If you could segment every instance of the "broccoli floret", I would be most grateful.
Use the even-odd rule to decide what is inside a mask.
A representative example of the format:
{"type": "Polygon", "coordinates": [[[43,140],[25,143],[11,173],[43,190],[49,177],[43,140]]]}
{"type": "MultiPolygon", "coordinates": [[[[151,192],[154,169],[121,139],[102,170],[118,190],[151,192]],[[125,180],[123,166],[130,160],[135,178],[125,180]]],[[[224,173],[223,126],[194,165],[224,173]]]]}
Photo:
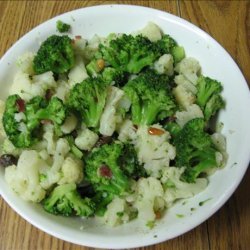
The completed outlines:
{"type": "Polygon", "coordinates": [[[71,26],[69,24],[65,23],[60,20],[59,19],[56,23],[56,27],[57,29],[60,33],[67,32],[69,31],[71,26]]]}
{"type": "Polygon", "coordinates": [[[130,184],[130,179],[128,176],[136,175],[135,171],[139,168],[137,160],[135,159],[136,155],[130,152],[129,158],[124,157],[124,153],[128,152],[127,147],[121,144],[113,143],[109,145],[104,145],[100,147],[95,149],[90,153],[86,159],[85,169],[85,173],[87,178],[95,187],[97,191],[103,191],[114,194],[118,195],[123,193],[129,190],[130,184]]]}
{"type": "Polygon", "coordinates": [[[153,43],[147,38],[140,35],[135,36],[123,34],[123,35],[115,39],[111,40],[107,46],[103,44],[99,44],[99,49],[95,56],[94,60],[102,58],[105,62],[105,64],[110,65],[116,69],[120,69],[127,72],[132,73],[139,73],[143,68],[152,64],[160,55],[158,47],[155,43],[153,43]]]}
{"type": "Polygon", "coordinates": [[[27,128],[29,129],[33,129],[37,127],[40,124],[41,120],[48,120],[53,123],[55,127],[60,125],[64,122],[66,115],[66,109],[63,103],[59,98],[55,97],[51,98],[51,99],[47,105],[45,99],[39,96],[37,96],[33,98],[27,103],[25,112],[27,121],[27,128]]]}
{"type": "Polygon", "coordinates": [[[20,148],[26,148],[34,144],[37,140],[39,134],[39,130],[42,120],[48,120],[54,124],[55,129],[58,129],[58,126],[62,124],[65,118],[66,114],[65,107],[61,100],[54,96],[48,103],[43,97],[37,96],[33,98],[26,104],[18,95],[10,95],[6,101],[6,106],[5,111],[3,117],[3,125],[6,133],[9,139],[15,147],[20,148]],[[21,118],[17,119],[18,114],[21,118]]]}
{"type": "Polygon", "coordinates": [[[36,74],[40,74],[49,71],[59,74],[66,72],[73,67],[75,62],[73,46],[72,45],[72,40],[66,35],[62,36],[52,35],[45,40],[41,45],[34,59],[33,63],[33,67],[36,74]]]}
{"type": "Polygon", "coordinates": [[[169,35],[168,34],[164,34],[162,38],[163,39],[158,40],[156,43],[158,47],[161,54],[170,54],[173,56],[175,64],[182,60],[185,56],[185,52],[183,47],[179,46],[178,45],[176,41],[169,35]]]}
{"type": "Polygon", "coordinates": [[[218,81],[207,77],[202,76],[198,78],[197,83],[197,104],[200,106],[204,113],[205,119],[207,121],[220,109],[224,107],[224,102],[221,96],[222,88],[223,90],[221,83],[218,81]]]}
{"type": "Polygon", "coordinates": [[[105,213],[107,209],[107,205],[112,201],[115,195],[113,193],[109,193],[104,191],[105,192],[98,191],[94,197],[93,197],[92,201],[95,202],[96,206],[96,210],[95,215],[99,216],[103,216],[105,213]]]}
{"type": "Polygon", "coordinates": [[[105,82],[109,83],[107,84],[114,83],[114,85],[119,86],[117,87],[122,87],[126,82],[127,84],[129,74],[128,73],[118,69],[115,69],[111,67],[107,67],[103,70],[102,75],[102,76],[105,82]]]}
{"type": "Polygon", "coordinates": [[[75,184],[71,183],[72,184],[66,184],[58,186],[52,191],[48,197],[44,199],[43,204],[44,209],[48,212],[54,214],[58,215],[59,214],[65,216],[77,215],[78,216],[84,216],[88,217],[94,214],[95,210],[95,204],[88,198],[81,198],[80,194],[77,192],[75,184]]]}
{"type": "Polygon", "coordinates": [[[122,170],[127,176],[136,180],[140,178],[141,177],[146,177],[146,172],[144,167],[141,164],[140,165],[138,160],[136,151],[133,145],[129,144],[125,144],[123,147],[123,152],[120,158],[119,159],[119,164],[122,170]]]}
{"type": "Polygon", "coordinates": [[[15,147],[20,148],[24,148],[28,147],[34,143],[34,139],[32,136],[32,131],[28,130],[25,125],[23,120],[22,124],[26,127],[23,129],[22,130],[20,125],[21,121],[17,121],[16,118],[16,113],[17,115],[20,111],[20,105],[23,105],[22,109],[24,109],[25,104],[21,97],[17,95],[10,95],[7,99],[5,109],[2,120],[4,129],[9,139],[13,144],[15,147]]]}
{"type": "Polygon", "coordinates": [[[87,127],[97,127],[104,108],[107,94],[107,87],[104,81],[99,77],[95,78],[88,78],[82,82],[75,85],[70,91],[68,101],[68,105],[73,111],[77,111],[80,115],[83,121],[87,127]]]}
{"type": "Polygon", "coordinates": [[[176,106],[170,90],[169,81],[166,75],[157,75],[154,71],[148,70],[141,74],[137,77],[126,84],[123,89],[126,95],[131,101],[131,106],[132,120],[134,124],[139,125],[149,125],[170,116],[175,112],[176,106]]]}
{"type": "Polygon", "coordinates": [[[202,173],[206,171],[207,169],[217,167],[216,158],[216,151],[213,144],[210,135],[204,131],[205,121],[201,118],[196,118],[186,123],[180,132],[175,136],[173,141],[176,148],[176,167],[187,167],[182,176],[182,179],[187,182],[195,182],[196,178],[202,173]]]}

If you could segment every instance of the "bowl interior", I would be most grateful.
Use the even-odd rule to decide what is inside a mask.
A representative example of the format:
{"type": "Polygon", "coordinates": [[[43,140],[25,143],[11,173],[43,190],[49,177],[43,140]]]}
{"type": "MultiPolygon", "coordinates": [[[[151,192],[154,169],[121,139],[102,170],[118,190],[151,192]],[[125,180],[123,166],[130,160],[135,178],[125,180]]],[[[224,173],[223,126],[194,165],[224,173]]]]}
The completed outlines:
{"type": "Polygon", "coordinates": [[[7,90],[12,81],[16,69],[15,62],[17,57],[27,51],[37,51],[40,42],[56,32],[56,21],[59,19],[72,25],[72,34],[90,38],[95,34],[104,36],[112,32],[132,32],[142,28],[150,21],[154,22],[160,26],[164,32],[169,34],[175,38],[179,44],[184,46],[187,55],[196,58],[202,66],[202,73],[222,82],[224,87],[223,96],[226,101],[226,109],[219,113],[218,121],[224,124],[222,132],[227,137],[227,150],[229,157],[226,167],[211,176],[209,185],[205,191],[188,200],[185,204],[178,202],[170,209],[154,229],[148,230],[137,221],[114,228],[108,228],[101,224],[98,219],[80,219],[56,217],[44,212],[40,206],[25,202],[12,193],[6,185],[3,178],[4,170],[0,168],[0,180],[1,194],[14,210],[32,224],[52,235],[71,242],[88,246],[107,248],[123,248],[143,246],[163,241],[177,236],[193,228],[205,220],[221,207],[233,192],[241,180],[249,162],[250,142],[250,116],[245,115],[250,111],[250,99],[249,90],[245,80],[236,64],[224,49],[213,39],[207,34],[188,22],[167,13],[142,7],[118,5],[107,5],[76,10],[54,18],[37,27],[20,39],[4,56],[0,62],[0,77],[1,99],[6,97],[7,90]],[[199,202],[209,199],[203,206],[199,206],[199,202]],[[182,218],[178,218],[177,214],[183,214],[182,218]],[[189,210],[196,207],[194,211],[189,210]]]}

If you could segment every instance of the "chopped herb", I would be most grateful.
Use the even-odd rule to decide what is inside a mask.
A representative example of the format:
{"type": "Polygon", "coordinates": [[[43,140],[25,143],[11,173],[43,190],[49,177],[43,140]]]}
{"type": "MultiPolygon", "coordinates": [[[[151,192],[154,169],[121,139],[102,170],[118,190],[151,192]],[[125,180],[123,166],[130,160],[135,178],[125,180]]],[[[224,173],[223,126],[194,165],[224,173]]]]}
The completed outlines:
{"type": "Polygon", "coordinates": [[[175,188],[176,187],[174,183],[174,182],[169,179],[169,181],[168,179],[166,183],[164,183],[164,187],[165,189],[170,188],[175,188]]]}
{"type": "Polygon", "coordinates": [[[118,217],[122,217],[124,214],[124,212],[117,212],[116,214],[118,217]]]}
{"type": "Polygon", "coordinates": [[[59,19],[56,23],[56,27],[57,29],[60,33],[67,32],[69,31],[71,26],[69,24],[65,23],[60,20],[59,19]]]}
{"type": "Polygon", "coordinates": [[[150,228],[151,230],[155,225],[155,221],[148,221],[146,224],[146,226],[150,228]]]}
{"type": "Polygon", "coordinates": [[[203,206],[206,202],[212,199],[213,198],[209,198],[203,201],[199,202],[199,206],[203,206]]]}
{"type": "Polygon", "coordinates": [[[175,215],[179,218],[183,218],[185,216],[182,214],[177,214],[175,215]]]}
{"type": "Polygon", "coordinates": [[[190,208],[191,211],[195,211],[196,209],[192,207],[193,208],[190,208]]]}

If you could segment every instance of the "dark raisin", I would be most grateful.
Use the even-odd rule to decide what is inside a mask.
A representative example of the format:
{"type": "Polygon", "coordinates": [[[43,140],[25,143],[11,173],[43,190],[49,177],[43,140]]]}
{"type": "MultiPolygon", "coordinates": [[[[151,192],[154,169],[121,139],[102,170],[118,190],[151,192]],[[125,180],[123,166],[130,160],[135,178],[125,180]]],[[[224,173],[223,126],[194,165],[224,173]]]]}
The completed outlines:
{"type": "Polygon", "coordinates": [[[18,159],[14,156],[10,154],[2,154],[4,155],[0,156],[0,166],[5,167],[7,167],[14,164],[15,166],[17,163],[18,159]]]}
{"type": "Polygon", "coordinates": [[[112,142],[112,137],[110,136],[101,136],[98,140],[95,145],[95,147],[99,147],[105,144],[108,144],[112,142]]]}

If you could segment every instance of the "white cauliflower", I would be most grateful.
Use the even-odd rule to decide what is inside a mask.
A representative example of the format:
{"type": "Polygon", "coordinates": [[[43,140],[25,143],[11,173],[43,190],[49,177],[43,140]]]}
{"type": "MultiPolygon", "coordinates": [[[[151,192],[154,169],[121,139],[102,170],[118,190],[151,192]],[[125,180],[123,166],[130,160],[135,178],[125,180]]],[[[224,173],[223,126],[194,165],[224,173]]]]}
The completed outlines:
{"type": "Polygon", "coordinates": [[[41,186],[45,189],[49,189],[52,185],[58,182],[61,178],[61,169],[65,160],[66,157],[70,150],[69,144],[68,143],[66,139],[62,138],[60,138],[57,142],[56,144],[56,148],[53,159],[53,163],[51,167],[46,167],[41,169],[40,172],[44,177],[41,182],[41,186]]]}
{"type": "Polygon", "coordinates": [[[160,74],[167,74],[169,76],[173,75],[174,71],[174,67],[173,66],[174,62],[173,57],[171,54],[163,54],[154,64],[154,69],[160,74]]]}
{"type": "Polygon", "coordinates": [[[137,208],[138,212],[138,218],[141,220],[146,222],[146,224],[154,222],[157,217],[156,214],[164,210],[165,206],[165,203],[163,198],[164,194],[164,191],[161,182],[157,179],[153,177],[149,177],[147,178],[142,178],[138,180],[137,185],[137,199],[135,202],[134,206],[137,208]]]}
{"type": "Polygon", "coordinates": [[[76,128],[77,124],[77,118],[72,114],[70,114],[65,120],[63,124],[61,126],[61,130],[64,134],[68,134],[70,133],[76,128]]]}
{"type": "Polygon", "coordinates": [[[181,85],[182,86],[186,89],[186,91],[190,92],[195,95],[197,93],[197,89],[195,85],[192,83],[186,78],[185,77],[184,75],[180,74],[181,75],[176,75],[174,79],[174,80],[177,85],[181,85]]]}
{"type": "Polygon", "coordinates": [[[142,34],[140,35],[147,37],[151,42],[155,42],[161,39],[162,37],[162,32],[159,26],[152,22],[148,22],[148,23],[142,30],[138,31],[136,35],[138,34],[142,34]]]}
{"type": "Polygon", "coordinates": [[[39,182],[39,169],[47,166],[45,162],[41,159],[36,151],[32,150],[24,150],[20,156],[18,161],[17,166],[13,165],[10,166],[5,169],[5,179],[8,184],[22,199],[35,202],[40,202],[45,196],[46,192],[41,186],[39,182]]]}
{"type": "Polygon", "coordinates": [[[137,137],[135,145],[136,151],[137,149],[138,159],[140,163],[144,164],[144,168],[146,169],[147,173],[154,177],[159,177],[162,170],[169,166],[169,162],[175,158],[176,152],[175,147],[168,142],[170,138],[170,134],[159,125],[156,124],[149,127],[145,125],[138,128],[137,133],[137,137]],[[159,135],[152,135],[149,133],[149,129],[153,129],[151,128],[160,130],[163,133],[159,135]]]}
{"type": "Polygon", "coordinates": [[[9,94],[16,94],[20,95],[22,99],[28,100],[37,95],[44,96],[47,89],[52,89],[56,88],[57,85],[55,81],[53,76],[53,72],[49,71],[39,75],[34,75],[31,79],[28,73],[26,73],[20,70],[16,74],[14,78],[13,83],[10,88],[9,94]]]}
{"type": "Polygon", "coordinates": [[[67,96],[68,96],[70,89],[70,87],[67,81],[63,79],[59,79],[57,82],[57,88],[55,90],[54,96],[57,97],[63,101],[65,101],[67,96]]]}
{"type": "Polygon", "coordinates": [[[116,87],[112,86],[111,85],[108,89],[108,93],[105,106],[102,115],[100,119],[100,125],[99,132],[104,135],[109,136],[111,136],[114,132],[116,128],[117,123],[121,120],[121,114],[119,114],[118,106],[119,102],[122,98],[124,95],[124,91],[116,87]]]}
{"type": "Polygon", "coordinates": [[[83,177],[83,163],[81,160],[68,156],[64,161],[61,168],[62,176],[62,177],[58,182],[59,185],[70,183],[74,183],[78,184],[82,181],[83,177]]]}
{"type": "Polygon", "coordinates": [[[199,72],[200,74],[201,67],[199,63],[196,59],[190,57],[186,57],[180,62],[176,65],[175,70],[176,71],[180,74],[184,75],[191,83],[196,84],[198,78],[199,72]]]}
{"type": "Polygon", "coordinates": [[[113,227],[127,222],[130,220],[130,214],[131,212],[125,199],[119,198],[120,197],[115,197],[112,201],[112,202],[108,204],[107,209],[104,215],[104,219],[106,224],[113,227]]]}
{"type": "Polygon", "coordinates": [[[131,120],[127,119],[122,122],[124,123],[119,124],[118,128],[117,126],[117,131],[119,135],[118,138],[121,142],[126,142],[130,141],[134,144],[137,136],[136,131],[137,130],[135,126],[133,124],[131,120]]]}
{"type": "Polygon", "coordinates": [[[79,83],[83,81],[84,80],[89,77],[86,70],[83,60],[79,55],[78,57],[77,55],[76,60],[74,67],[71,69],[70,70],[68,76],[69,80],[69,84],[71,88],[77,83],[79,83]]]}
{"type": "Polygon", "coordinates": [[[22,55],[18,57],[17,61],[17,65],[18,67],[21,71],[30,75],[33,75],[34,73],[33,66],[33,62],[35,55],[35,54],[31,52],[27,52],[22,55]]]}
{"type": "Polygon", "coordinates": [[[179,85],[173,89],[173,93],[176,100],[179,105],[184,109],[186,109],[191,105],[195,103],[196,99],[195,95],[190,91],[188,91],[183,85],[179,85]]]}
{"type": "Polygon", "coordinates": [[[56,138],[55,138],[53,125],[49,124],[45,125],[44,126],[44,131],[45,131],[43,135],[43,138],[46,144],[47,153],[48,152],[50,153],[48,154],[54,155],[56,150],[56,138]]]}
{"type": "Polygon", "coordinates": [[[191,104],[193,105],[188,106],[186,110],[182,111],[177,111],[175,115],[177,124],[181,126],[179,127],[182,127],[189,121],[196,118],[203,118],[204,116],[202,111],[200,107],[196,104],[191,104]]]}
{"type": "Polygon", "coordinates": [[[226,151],[226,140],[225,136],[218,132],[217,132],[211,135],[212,142],[214,143],[214,144],[216,148],[219,152],[216,152],[216,158],[217,166],[222,167],[224,167],[227,161],[228,157],[228,153],[226,151]]]}
{"type": "Polygon", "coordinates": [[[207,187],[208,183],[207,179],[203,178],[197,178],[195,183],[189,183],[181,181],[180,178],[185,169],[186,168],[182,168],[170,167],[164,169],[161,181],[166,189],[164,194],[164,198],[168,207],[170,207],[173,203],[175,201],[178,199],[184,198],[188,198],[192,197],[198,193],[202,191],[207,187]]]}
{"type": "Polygon", "coordinates": [[[98,135],[92,131],[87,128],[87,127],[83,125],[80,131],[78,131],[78,135],[75,139],[75,143],[78,148],[82,150],[91,150],[93,146],[94,146],[98,139],[98,135]]]}

